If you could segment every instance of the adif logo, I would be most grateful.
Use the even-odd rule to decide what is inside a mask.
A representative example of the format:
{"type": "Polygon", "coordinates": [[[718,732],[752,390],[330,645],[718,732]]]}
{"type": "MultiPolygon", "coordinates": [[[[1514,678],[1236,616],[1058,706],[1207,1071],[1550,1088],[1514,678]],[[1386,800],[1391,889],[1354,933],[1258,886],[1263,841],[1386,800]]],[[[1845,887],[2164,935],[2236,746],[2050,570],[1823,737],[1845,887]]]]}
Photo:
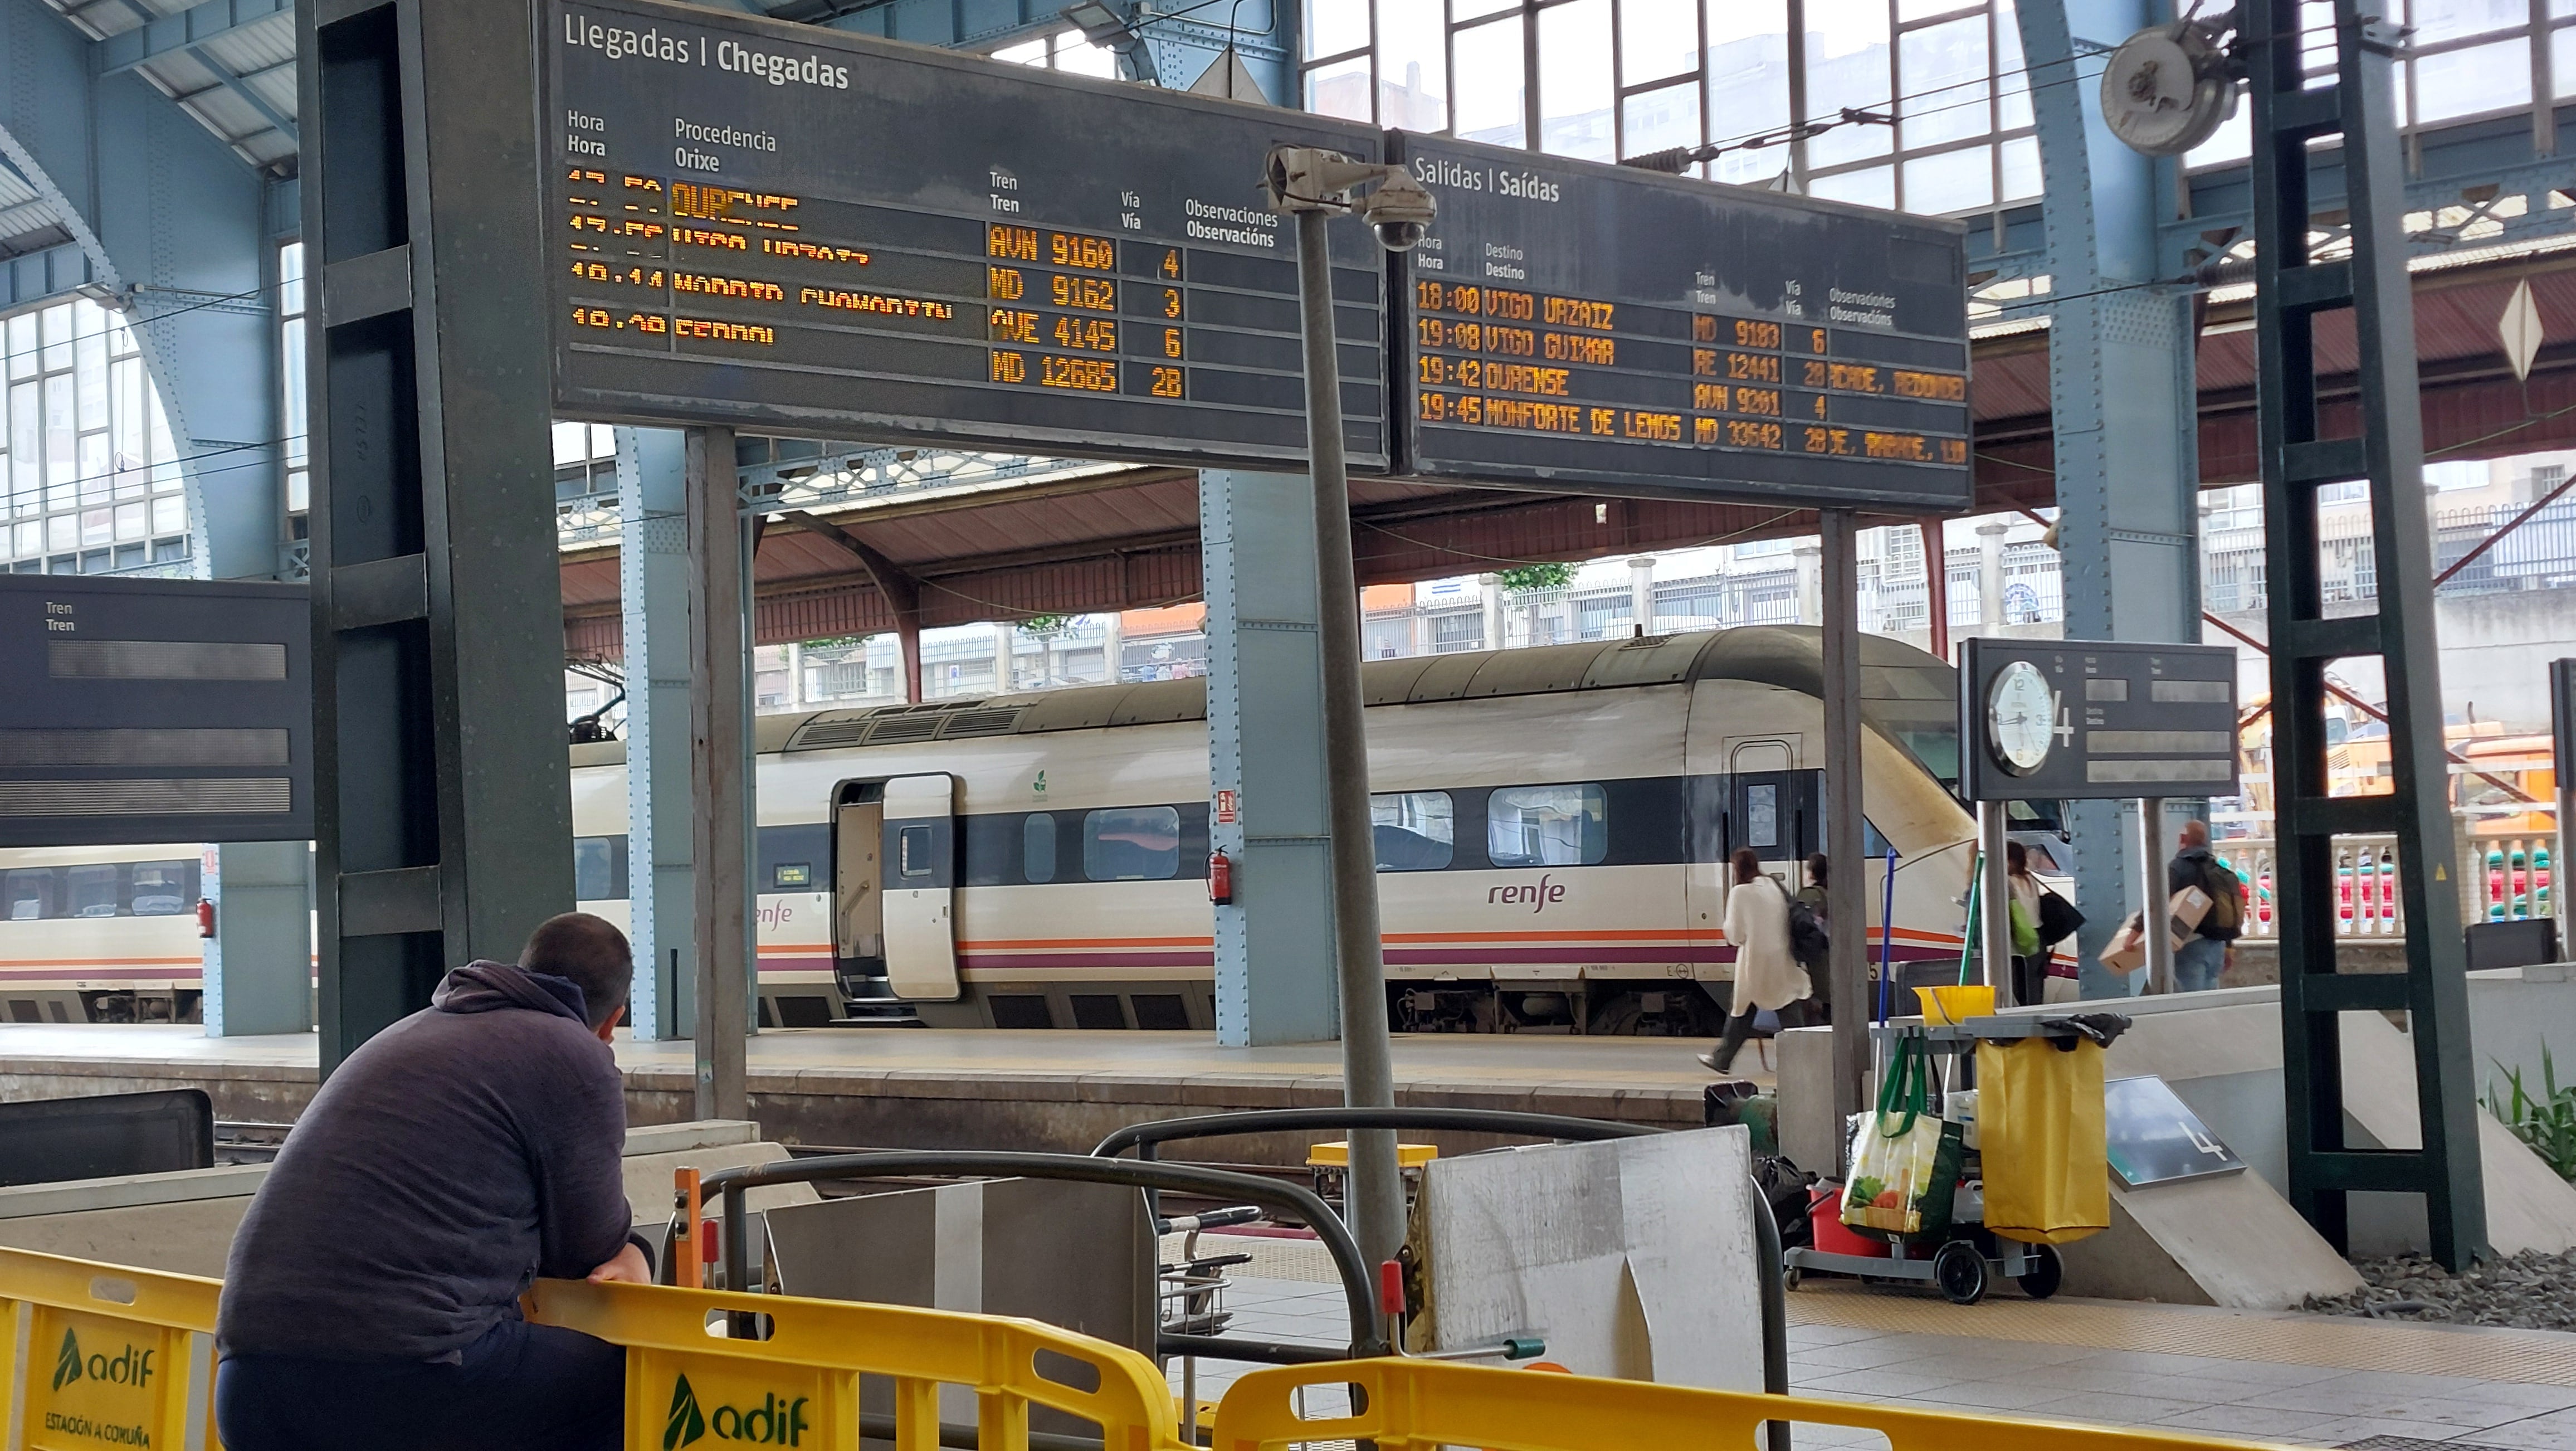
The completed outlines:
{"type": "Polygon", "coordinates": [[[803,1431],[809,1428],[804,1409],[809,1399],[801,1396],[784,1405],[775,1393],[765,1393],[762,1404],[749,1410],[721,1404],[710,1414],[703,1412],[685,1374],[677,1378],[662,1443],[663,1451],[675,1451],[703,1439],[711,1429],[719,1440],[797,1447],[803,1431]]]}
{"type": "Polygon", "coordinates": [[[153,1371],[151,1364],[154,1351],[125,1344],[115,1357],[95,1353],[84,1357],[73,1329],[67,1327],[59,1351],[50,1386],[56,1391],[85,1378],[117,1385],[147,1386],[153,1371]]]}
{"type": "Polygon", "coordinates": [[[1568,891],[1565,885],[1554,883],[1551,874],[1542,876],[1537,883],[1491,887],[1488,897],[1489,904],[1529,904],[1533,913],[1543,912],[1547,906],[1563,901],[1568,891]]]}

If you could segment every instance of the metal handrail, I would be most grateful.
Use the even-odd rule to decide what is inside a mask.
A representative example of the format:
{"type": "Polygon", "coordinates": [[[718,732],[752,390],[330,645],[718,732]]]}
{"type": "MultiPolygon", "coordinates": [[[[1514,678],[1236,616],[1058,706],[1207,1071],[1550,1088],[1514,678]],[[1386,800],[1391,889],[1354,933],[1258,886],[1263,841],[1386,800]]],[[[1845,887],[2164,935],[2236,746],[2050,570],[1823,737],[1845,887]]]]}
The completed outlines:
{"type": "MultiPolygon", "coordinates": [[[[1106,1159],[1133,1147],[1142,1162],[1153,1162],[1158,1145],[1176,1140],[1313,1129],[1451,1130],[1592,1142],[1657,1135],[1666,1131],[1651,1126],[1518,1111],[1419,1107],[1328,1107],[1248,1111],[1153,1121],[1127,1126],[1106,1136],[1092,1154],[1106,1159]]],[[[1783,1253],[1779,1230],[1758,1180],[1752,1182],[1751,1194],[1762,1324],[1765,1392],[1784,1396],[1790,1389],[1783,1253]]],[[[1769,1451],[1791,1451],[1788,1424],[1770,1422],[1766,1431],[1769,1451]]],[[[1173,1337],[1193,1343],[1167,1346],[1180,1353],[1212,1353],[1202,1337],[1173,1337]]]]}
{"type": "Polygon", "coordinates": [[[1313,1129],[1451,1130],[1582,1141],[1651,1136],[1665,1131],[1650,1126],[1527,1112],[1477,1109],[1325,1107],[1250,1111],[1151,1121],[1122,1128],[1108,1135],[1091,1153],[1104,1159],[1136,1147],[1143,1159],[1154,1159],[1150,1146],[1173,1140],[1313,1129]]]}
{"type": "Polygon", "coordinates": [[[702,1192],[723,1198],[723,1247],[729,1288],[748,1288],[749,1264],[745,1198],[748,1189],[826,1180],[935,1176],[992,1176],[1102,1183],[1203,1195],[1223,1201],[1247,1201],[1291,1212],[1311,1225],[1341,1275],[1350,1314],[1352,1359],[1390,1353],[1356,1240],[1321,1198],[1303,1186],[1241,1173],[1190,1166],[1052,1153],[964,1150],[888,1150],[820,1157],[718,1171],[703,1178],[702,1192]]]}

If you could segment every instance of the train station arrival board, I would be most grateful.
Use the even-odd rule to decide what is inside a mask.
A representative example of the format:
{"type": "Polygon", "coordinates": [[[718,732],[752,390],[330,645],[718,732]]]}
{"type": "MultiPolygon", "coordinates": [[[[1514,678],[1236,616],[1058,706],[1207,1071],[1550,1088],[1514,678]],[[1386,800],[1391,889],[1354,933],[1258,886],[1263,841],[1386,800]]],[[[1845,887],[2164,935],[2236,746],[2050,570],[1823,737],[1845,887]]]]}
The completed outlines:
{"type": "MultiPolygon", "coordinates": [[[[1301,462],[1306,450],[1294,218],[1270,212],[1258,183],[1272,145],[1323,146],[1375,161],[1385,141],[1374,128],[646,0],[593,5],[547,0],[538,8],[558,414],[616,421],[726,424],[787,434],[1061,451],[1085,457],[1260,465],[1301,462]]],[[[1348,448],[1356,467],[1387,464],[1383,260],[1364,226],[1334,228],[1335,289],[1348,448]]]]}
{"type": "Polygon", "coordinates": [[[1440,215],[1409,262],[1397,309],[1397,397],[1408,402],[1400,470],[1417,475],[1603,493],[1734,499],[1802,507],[1861,504],[1926,514],[1965,509],[1971,501],[1963,228],[1952,223],[1399,131],[1389,147],[1437,197],[1440,215]]]}

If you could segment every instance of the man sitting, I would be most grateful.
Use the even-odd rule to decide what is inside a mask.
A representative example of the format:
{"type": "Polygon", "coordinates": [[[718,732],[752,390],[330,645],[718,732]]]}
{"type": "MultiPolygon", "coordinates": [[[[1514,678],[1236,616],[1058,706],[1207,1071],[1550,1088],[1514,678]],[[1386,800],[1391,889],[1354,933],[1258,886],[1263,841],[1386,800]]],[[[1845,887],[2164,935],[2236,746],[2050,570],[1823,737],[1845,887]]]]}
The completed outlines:
{"type": "Polygon", "coordinates": [[[608,1042],[625,1009],[633,963],[624,934],[601,918],[572,912],[543,922],[512,965],[480,960],[447,973],[429,1007],[381,1031],[339,1065],[298,1121],[252,1203],[232,1246],[217,1322],[219,1431],[229,1451],[498,1451],[515,1447],[609,1451],[622,1445],[624,1351],[580,1332],[524,1323],[516,1301],[535,1276],[649,1283],[652,1275],[622,1187],[623,1084],[608,1042]]]}

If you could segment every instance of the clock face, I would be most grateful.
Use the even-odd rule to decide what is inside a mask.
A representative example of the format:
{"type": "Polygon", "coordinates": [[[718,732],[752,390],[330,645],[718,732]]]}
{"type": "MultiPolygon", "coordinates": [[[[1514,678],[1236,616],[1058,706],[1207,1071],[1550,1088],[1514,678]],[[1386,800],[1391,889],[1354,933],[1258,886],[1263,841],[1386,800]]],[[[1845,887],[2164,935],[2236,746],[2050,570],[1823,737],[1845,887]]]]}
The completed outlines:
{"type": "Polygon", "coordinates": [[[1989,688],[1988,711],[1989,739],[2000,762],[2017,774],[2030,774],[2045,762],[2054,740],[2056,694],[2038,667],[2025,660],[2011,663],[1994,678],[1989,688]]]}

